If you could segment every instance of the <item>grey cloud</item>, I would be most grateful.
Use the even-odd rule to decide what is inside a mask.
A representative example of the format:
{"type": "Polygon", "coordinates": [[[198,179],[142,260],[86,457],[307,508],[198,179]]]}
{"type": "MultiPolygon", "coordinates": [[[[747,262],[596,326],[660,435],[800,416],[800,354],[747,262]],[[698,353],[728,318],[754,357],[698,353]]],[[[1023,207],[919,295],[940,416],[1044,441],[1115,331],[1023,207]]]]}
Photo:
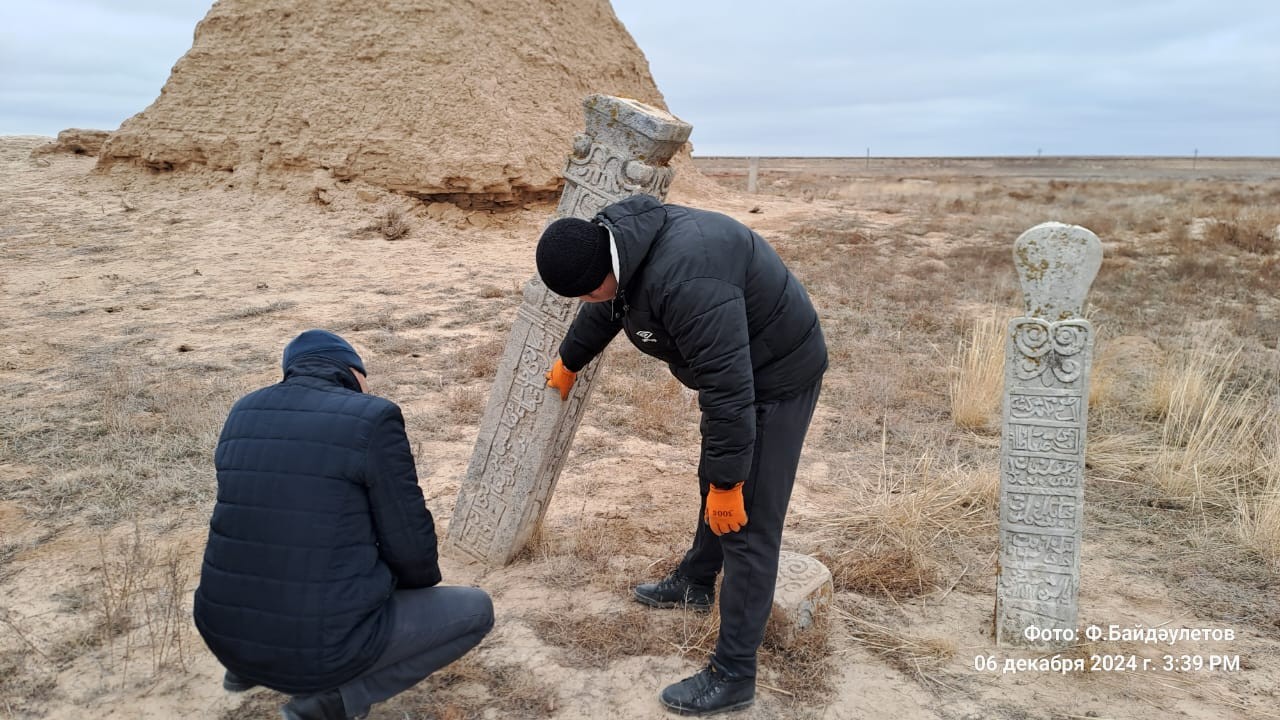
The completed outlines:
{"type": "MultiPolygon", "coordinates": [[[[795,0],[788,2],[709,0],[614,0],[615,10],[641,46],[672,111],[695,124],[694,140],[698,153],[861,155],[867,146],[883,154],[1027,154],[1039,147],[1050,153],[1182,154],[1197,146],[1203,153],[1280,155],[1280,5],[1271,0],[1153,0],[1113,1],[977,0],[952,4],[928,0],[795,0]]],[[[47,0],[0,7],[0,132],[52,132],[87,119],[108,130],[155,99],[173,63],[188,49],[194,27],[212,4],[206,0],[47,0]]]]}
{"type": "Polygon", "coordinates": [[[195,13],[198,19],[204,16],[214,3],[209,0],[70,0],[61,3],[70,10],[98,10],[115,15],[124,15],[136,17],[163,18],[186,21],[195,13]]]}
{"type": "Polygon", "coordinates": [[[695,124],[694,140],[699,152],[859,154],[869,145],[902,154],[1031,153],[1038,147],[1061,153],[1184,153],[1198,140],[1222,153],[1280,154],[1280,44],[1280,8],[1270,2],[1201,2],[1197,0],[1125,3],[1082,0],[1072,3],[988,1],[963,3],[898,2],[755,4],[705,2],[681,19],[643,11],[639,2],[620,0],[614,5],[645,51],[671,109],[695,124]]]}
{"type": "Polygon", "coordinates": [[[10,3],[0,10],[0,133],[33,133],[51,135],[68,126],[114,129],[128,117],[145,108],[158,95],[172,65],[189,48],[194,25],[210,6],[210,2],[127,2],[70,2],[10,3]]]}

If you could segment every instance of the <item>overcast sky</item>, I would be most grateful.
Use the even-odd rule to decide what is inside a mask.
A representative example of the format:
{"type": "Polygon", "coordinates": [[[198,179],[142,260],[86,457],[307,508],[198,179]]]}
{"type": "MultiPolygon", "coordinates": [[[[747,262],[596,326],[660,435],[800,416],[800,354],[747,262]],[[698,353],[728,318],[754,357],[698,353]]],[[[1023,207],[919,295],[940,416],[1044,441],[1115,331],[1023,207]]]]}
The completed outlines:
{"type": "MultiPolygon", "coordinates": [[[[637,40],[672,111],[693,125],[697,155],[864,155],[1024,155],[1043,154],[1182,155],[1280,155],[1280,0],[840,0],[613,0],[615,10],[637,40]]],[[[212,3],[206,0],[6,0],[0,3],[0,134],[53,134],[66,127],[114,128],[156,98],[173,64],[190,46],[194,26],[212,3]]]]}

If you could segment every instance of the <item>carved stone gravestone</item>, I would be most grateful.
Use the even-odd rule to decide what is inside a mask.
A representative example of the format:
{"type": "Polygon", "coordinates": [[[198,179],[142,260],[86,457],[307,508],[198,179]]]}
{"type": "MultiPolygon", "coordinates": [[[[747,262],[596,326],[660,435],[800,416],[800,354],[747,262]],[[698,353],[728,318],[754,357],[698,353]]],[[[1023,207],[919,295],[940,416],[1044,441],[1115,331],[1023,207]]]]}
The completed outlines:
{"type": "Polygon", "coordinates": [[[770,619],[771,628],[782,647],[790,647],[806,629],[812,626],[820,615],[828,609],[833,597],[833,587],[832,576],[828,568],[815,558],[795,552],[781,551],[779,562],[779,570],[775,586],[772,613],[770,619]]]}
{"type": "MultiPolygon", "coordinates": [[[[506,564],[525,544],[545,512],[583,412],[598,363],[593,363],[581,371],[567,402],[560,399],[557,391],[547,388],[544,379],[580,302],[556,296],[536,277],[528,282],[481,421],[477,442],[449,526],[446,545],[456,552],[495,566],[506,564]]],[[[573,217],[588,219],[609,204],[641,192],[664,200],[674,173],[667,163],[688,138],[692,127],[665,112],[630,99],[593,95],[584,100],[586,130],[575,138],[564,172],[565,186],[554,218],[573,217]]]]}
{"type": "Polygon", "coordinates": [[[997,644],[1067,645],[1077,628],[1083,513],[1083,492],[1089,375],[1094,342],[1093,327],[1083,316],[1084,299],[1102,263],[1101,241],[1086,228],[1050,222],[1025,231],[1015,242],[1014,259],[1023,289],[1026,315],[1011,320],[1007,333],[1001,455],[999,567],[995,616],[997,644]]]}

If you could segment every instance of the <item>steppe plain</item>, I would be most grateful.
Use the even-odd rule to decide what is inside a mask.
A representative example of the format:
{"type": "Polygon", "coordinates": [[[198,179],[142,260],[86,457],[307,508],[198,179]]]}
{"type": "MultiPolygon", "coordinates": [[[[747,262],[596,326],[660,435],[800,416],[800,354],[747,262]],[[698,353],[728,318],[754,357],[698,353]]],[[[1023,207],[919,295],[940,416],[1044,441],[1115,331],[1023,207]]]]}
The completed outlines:
{"type": "MultiPolygon", "coordinates": [[[[726,212],[768,237],[810,290],[827,332],[832,364],[798,477],[784,547],[824,558],[836,576],[835,608],[803,643],[786,649],[767,639],[755,718],[1280,718],[1280,236],[1280,160],[1202,158],[762,159],[758,193],[747,195],[745,158],[694,158],[721,189],[670,199],[726,212]],[[991,628],[996,550],[998,349],[990,330],[1021,309],[1010,249],[1019,232],[1047,219],[1086,225],[1103,239],[1105,259],[1088,307],[1099,334],[1091,415],[1081,607],[1083,624],[1234,630],[1231,643],[1085,642],[1063,651],[1069,658],[1148,657],[1155,667],[1064,674],[978,670],[977,659],[1039,658],[1035,653],[993,647],[991,628]],[[1239,670],[1163,668],[1163,656],[1238,657],[1239,670]]],[[[188,619],[214,491],[212,451],[225,411],[240,394],[278,379],[278,353],[290,336],[307,327],[328,327],[352,339],[365,356],[374,390],[403,406],[427,501],[441,532],[447,525],[506,333],[532,268],[533,243],[554,208],[541,204],[506,213],[469,212],[353,185],[320,195],[266,187],[220,187],[193,173],[95,174],[90,156],[29,154],[46,137],[0,139],[0,378],[6,390],[0,401],[0,718],[272,718],[282,697],[266,690],[231,696],[188,619]]],[[[475,653],[373,712],[372,718],[659,718],[658,689],[696,669],[715,638],[715,616],[651,611],[629,601],[629,585],[672,567],[696,522],[697,408],[660,364],[614,346],[539,536],[513,565],[493,571],[445,559],[446,583],[481,585],[494,595],[499,624],[475,653]]]]}

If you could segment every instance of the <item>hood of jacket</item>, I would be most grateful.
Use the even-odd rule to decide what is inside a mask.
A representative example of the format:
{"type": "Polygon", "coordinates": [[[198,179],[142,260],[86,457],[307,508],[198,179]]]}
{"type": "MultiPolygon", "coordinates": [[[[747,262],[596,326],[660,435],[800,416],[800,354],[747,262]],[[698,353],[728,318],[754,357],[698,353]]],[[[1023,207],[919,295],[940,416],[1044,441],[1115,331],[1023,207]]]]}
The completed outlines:
{"type": "Polygon", "coordinates": [[[359,383],[349,366],[342,362],[319,354],[301,356],[295,360],[285,369],[283,381],[287,382],[296,381],[303,378],[334,384],[358,392],[362,392],[359,383]]]}

